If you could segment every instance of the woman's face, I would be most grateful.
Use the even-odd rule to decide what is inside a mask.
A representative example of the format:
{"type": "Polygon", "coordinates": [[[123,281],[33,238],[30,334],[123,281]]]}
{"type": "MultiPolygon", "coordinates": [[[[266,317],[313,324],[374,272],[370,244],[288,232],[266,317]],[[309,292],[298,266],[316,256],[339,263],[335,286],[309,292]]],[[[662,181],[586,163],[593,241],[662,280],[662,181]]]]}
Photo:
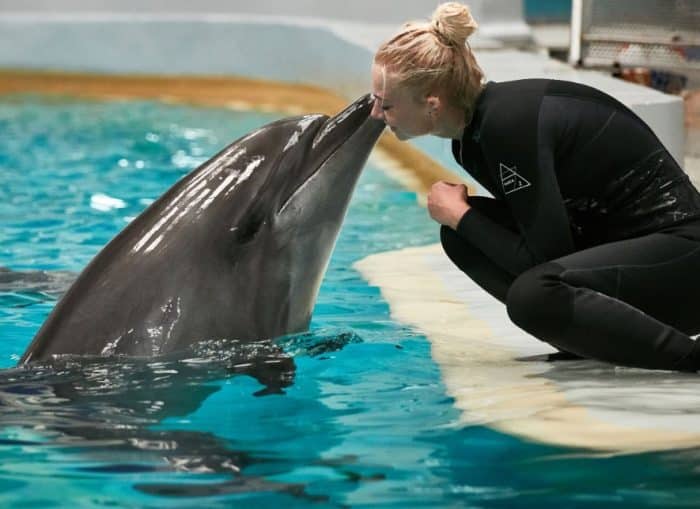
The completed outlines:
{"type": "Polygon", "coordinates": [[[429,113],[429,105],[426,99],[419,99],[406,87],[396,86],[394,76],[382,66],[374,64],[372,70],[372,92],[375,99],[371,115],[375,118],[383,120],[400,140],[405,140],[409,138],[430,134],[434,127],[434,122],[429,113]]]}

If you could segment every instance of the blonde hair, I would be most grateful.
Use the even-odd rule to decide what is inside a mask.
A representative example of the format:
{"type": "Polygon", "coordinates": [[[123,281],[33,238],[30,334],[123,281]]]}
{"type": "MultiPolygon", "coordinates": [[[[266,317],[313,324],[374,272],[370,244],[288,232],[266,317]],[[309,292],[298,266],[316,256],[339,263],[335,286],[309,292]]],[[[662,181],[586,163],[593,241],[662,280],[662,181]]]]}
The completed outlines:
{"type": "Polygon", "coordinates": [[[445,94],[454,105],[464,109],[467,121],[471,119],[474,103],[483,86],[483,74],[467,42],[468,38],[478,27],[467,6],[457,2],[441,3],[435,10],[430,22],[410,22],[404,25],[403,30],[381,45],[374,57],[375,64],[382,66],[396,78],[399,85],[409,87],[418,94],[426,95],[437,90],[445,94]]]}

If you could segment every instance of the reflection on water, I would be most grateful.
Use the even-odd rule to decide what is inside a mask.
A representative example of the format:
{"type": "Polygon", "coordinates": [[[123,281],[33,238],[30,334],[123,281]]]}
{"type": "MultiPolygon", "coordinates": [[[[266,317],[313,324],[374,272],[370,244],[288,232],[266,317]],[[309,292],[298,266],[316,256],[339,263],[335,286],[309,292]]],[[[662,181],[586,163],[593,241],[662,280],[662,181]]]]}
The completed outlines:
{"type": "Polygon", "coordinates": [[[64,294],[78,275],[69,271],[13,271],[5,267],[0,267],[0,306],[13,307],[26,307],[37,303],[56,300],[64,294]]]}
{"type": "Polygon", "coordinates": [[[164,420],[193,415],[208,397],[239,376],[253,377],[263,387],[250,395],[256,397],[282,393],[294,382],[295,361],[284,348],[290,346],[296,356],[321,356],[361,340],[351,332],[328,336],[307,334],[287,336],[277,342],[265,341],[247,343],[225,340],[202,342],[176,358],[151,360],[127,358],[91,358],[64,356],[51,362],[0,371],[0,419],[5,429],[2,445],[42,448],[78,453],[93,465],[78,468],[82,472],[122,474],[179,472],[202,475],[211,482],[174,483],[140,482],[134,486],[144,493],[173,496],[203,496],[227,493],[276,491],[313,499],[300,484],[268,481],[260,475],[246,475],[246,469],[263,462],[268,470],[275,463],[284,471],[285,459],[235,449],[235,445],[210,433],[157,428],[164,420]]]}
{"type": "MultiPolygon", "coordinates": [[[[684,445],[697,445],[700,441],[700,411],[697,407],[700,391],[700,378],[696,374],[618,367],[590,360],[555,362],[548,365],[548,369],[537,376],[552,381],[565,392],[569,404],[585,406],[590,413],[605,421],[615,422],[620,425],[626,425],[633,429],[659,430],[684,432],[689,435],[684,445]]],[[[658,448],[662,445],[650,439],[649,448],[658,448]]],[[[644,449],[644,443],[640,442],[639,449],[644,449]]],[[[668,435],[667,442],[671,441],[672,435],[668,435]]]]}

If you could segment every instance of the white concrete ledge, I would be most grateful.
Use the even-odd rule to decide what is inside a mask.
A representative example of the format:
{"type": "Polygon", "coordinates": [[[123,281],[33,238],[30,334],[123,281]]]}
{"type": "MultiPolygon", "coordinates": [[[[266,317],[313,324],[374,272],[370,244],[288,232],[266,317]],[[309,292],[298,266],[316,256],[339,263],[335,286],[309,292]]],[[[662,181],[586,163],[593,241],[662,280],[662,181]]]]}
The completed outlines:
{"type": "Polygon", "coordinates": [[[454,400],[463,424],[484,425],[537,442],[616,453],[625,453],[695,447],[700,446],[700,411],[698,406],[700,385],[697,375],[616,367],[588,360],[549,363],[538,357],[553,351],[552,347],[524,333],[509,321],[503,305],[486,293],[449,262],[439,244],[372,255],[356,263],[356,267],[371,284],[378,287],[391,308],[392,317],[425,334],[431,342],[431,354],[440,368],[447,392],[454,400]]]}

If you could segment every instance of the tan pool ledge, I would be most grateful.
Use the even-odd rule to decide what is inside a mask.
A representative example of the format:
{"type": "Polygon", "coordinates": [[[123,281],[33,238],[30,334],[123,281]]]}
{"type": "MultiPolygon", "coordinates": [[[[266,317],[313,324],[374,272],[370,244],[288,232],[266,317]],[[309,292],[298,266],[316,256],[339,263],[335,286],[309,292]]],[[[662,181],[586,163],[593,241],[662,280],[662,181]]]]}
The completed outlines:
{"type": "MultiPolygon", "coordinates": [[[[0,95],[31,93],[96,100],[117,100],[146,99],[179,104],[235,109],[279,112],[280,116],[313,113],[332,115],[340,111],[348,104],[348,100],[329,90],[321,87],[231,76],[122,75],[46,71],[30,71],[6,69],[0,71],[0,95]]],[[[455,176],[420,150],[398,140],[393,135],[384,134],[379,141],[375,155],[380,161],[380,165],[409,188],[417,192],[419,197],[424,197],[431,184],[440,179],[455,181],[455,176]]]]}

